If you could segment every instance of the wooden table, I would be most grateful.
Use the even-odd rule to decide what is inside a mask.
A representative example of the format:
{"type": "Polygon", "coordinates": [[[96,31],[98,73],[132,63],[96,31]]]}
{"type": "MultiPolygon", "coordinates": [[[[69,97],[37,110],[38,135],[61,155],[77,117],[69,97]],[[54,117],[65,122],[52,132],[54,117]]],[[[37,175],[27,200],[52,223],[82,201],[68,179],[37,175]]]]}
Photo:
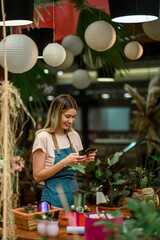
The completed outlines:
{"type": "MultiPolygon", "coordinates": [[[[59,240],[57,239],[64,240],[85,240],[84,235],[77,235],[67,234],[66,229],[68,225],[68,220],[65,220],[59,219],[59,233],[57,237],[56,238],[52,238],[46,237],[47,240],[56,240],[54,239],[59,240]]],[[[38,230],[27,231],[29,230],[24,230],[17,228],[16,227],[15,231],[17,239],[18,240],[40,240],[41,238],[37,231],[38,230]]],[[[91,212],[92,211],[96,211],[96,207],[94,204],[93,206],[89,206],[91,212]]],[[[2,228],[0,228],[0,238],[2,235],[2,228]]]]}
{"type": "MultiPolygon", "coordinates": [[[[84,240],[84,235],[77,235],[67,234],[66,230],[67,224],[68,226],[68,221],[66,220],[60,220],[59,224],[59,228],[60,230],[58,236],[56,238],[52,238],[46,237],[47,240],[57,239],[64,240],[84,240]]],[[[17,240],[30,240],[28,239],[33,240],[40,240],[41,238],[37,231],[37,230],[30,231],[24,230],[17,228],[16,229],[16,234],[17,240]]],[[[0,229],[0,234],[2,237],[2,229],[0,229]]]]}

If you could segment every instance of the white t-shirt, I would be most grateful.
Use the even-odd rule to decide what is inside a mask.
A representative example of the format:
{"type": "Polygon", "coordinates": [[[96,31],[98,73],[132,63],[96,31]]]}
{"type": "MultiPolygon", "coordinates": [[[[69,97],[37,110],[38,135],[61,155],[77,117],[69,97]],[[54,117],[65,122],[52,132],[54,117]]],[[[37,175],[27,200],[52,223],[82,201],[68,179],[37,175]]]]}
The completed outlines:
{"type": "MultiPolygon", "coordinates": [[[[45,169],[50,167],[54,164],[55,160],[55,156],[54,151],[56,149],[54,145],[53,139],[51,134],[45,131],[42,131],[36,135],[32,149],[32,153],[38,149],[42,149],[43,152],[46,153],[45,169]]],[[[69,131],[68,135],[72,143],[74,148],[77,153],[83,149],[82,143],[79,134],[75,131],[74,130],[70,132],[69,131]]],[[[62,136],[55,134],[59,148],[60,149],[70,148],[70,143],[68,137],[67,139],[67,135],[62,136]]]]}

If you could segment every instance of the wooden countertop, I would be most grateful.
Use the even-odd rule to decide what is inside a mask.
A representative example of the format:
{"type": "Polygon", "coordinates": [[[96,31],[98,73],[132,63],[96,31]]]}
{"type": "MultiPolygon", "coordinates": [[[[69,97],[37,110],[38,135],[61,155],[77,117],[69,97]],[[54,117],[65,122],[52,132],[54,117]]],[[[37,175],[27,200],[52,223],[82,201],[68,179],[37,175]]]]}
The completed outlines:
{"type": "MultiPolygon", "coordinates": [[[[59,233],[57,237],[56,238],[52,238],[46,237],[47,240],[59,240],[57,239],[64,240],[85,240],[84,235],[67,234],[66,229],[68,225],[68,220],[65,220],[59,219],[59,233]]],[[[31,231],[25,230],[18,228],[16,228],[15,231],[17,239],[18,240],[40,240],[42,239],[38,233],[37,230],[33,230],[31,231]]],[[[96,211],[96,205],[92,205],[94,206],[89,206],[91,212],[92,211],[96,211]]],[[[2,228],[0,228],[0,238],[2,235],[2,228]]]]}
{"type": "MultiPolygon", "coordinates": [[[[57,239],[64,240],[84,240],[84,235],[77,235],[67,234],[66,230],[67,224],[68,226],[68,221],[66,220],[60,220],[59,225],[59,231],[60,229],[58,236],[56,238],[52,238],[46,237],[47,240],[50,240],[54,239],[59,240],[57,239]]],[[[35,240],[40,240],[41,238],[37,231],[37,230],[30,231],[24,230],[17,228],[16,229],[16,234],[17,240],[28,240],[26,239],[35,240]]],[[[2,227],[0,230],[0,236],[2,236],[2,227]]]]}

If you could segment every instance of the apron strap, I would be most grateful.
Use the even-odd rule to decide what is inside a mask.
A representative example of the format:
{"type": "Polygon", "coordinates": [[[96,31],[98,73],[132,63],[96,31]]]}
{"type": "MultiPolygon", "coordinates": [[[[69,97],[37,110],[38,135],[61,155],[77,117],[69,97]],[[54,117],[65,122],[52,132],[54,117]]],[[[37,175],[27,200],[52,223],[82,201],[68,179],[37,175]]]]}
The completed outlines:
{"type": "Polygon", "coordinates": [[[70,138],[67,133],[67,137],[70,143],[70,144],[72,151],[73,152],[74,152],[74,148],[70,138]]]}
{"type": "MultiPolygon", "coordinates": [[[[61,155],[61,152],[59,148],[58,143],[54,132],[52,135],[52,137],[53,141],[58,155],[61,155]]],[[[68,135],[69,134],[66,134],[70,144],[72,152],[74,152],[74,148],[70,138],[68,135]]]]}
{"type": "Polygon", "coordinates": [[[54,132],[52,135],[52,137],[53,141],[58,155],[61,155],[61,152],[59,148],[55,134],[54,132]]]}

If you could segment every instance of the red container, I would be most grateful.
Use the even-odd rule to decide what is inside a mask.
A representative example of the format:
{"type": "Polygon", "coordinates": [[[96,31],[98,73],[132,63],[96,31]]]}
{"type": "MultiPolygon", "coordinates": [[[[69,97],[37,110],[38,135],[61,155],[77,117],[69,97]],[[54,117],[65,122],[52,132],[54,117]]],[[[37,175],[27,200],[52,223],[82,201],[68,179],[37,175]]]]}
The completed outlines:
{"type": "Polygon", "coordinates": [[[75,211],[71,211],[68,215],[68,226],[79,226],[79,221],[78,212],[75,211]]]}
{"type": "Polygon", "coordinates": [[[85,226],[85,217],[84,213],[80,213],[78,214],[79,222],[79,226],[85,226]]]}
{"type": "MultiPolygon", "coordinates": [[[[97,214],[96,212],[91,212],[93,213],[89,213],[85,214],[85,240],[95,240],[99,239],[101,240],[105,240],[106,236],[112,232],[110,230],[103,232],[104,225],[98,226],[94,226],[93,224],[98,221],[102,220],[103,219],[98,219],[97,214]]],[[[106,219],[106,221],[110,221],[115,222],[118,224],[123,222],[123,217],[122,215],[120,219],[109,218],[111,219],[106,219]]]]}

